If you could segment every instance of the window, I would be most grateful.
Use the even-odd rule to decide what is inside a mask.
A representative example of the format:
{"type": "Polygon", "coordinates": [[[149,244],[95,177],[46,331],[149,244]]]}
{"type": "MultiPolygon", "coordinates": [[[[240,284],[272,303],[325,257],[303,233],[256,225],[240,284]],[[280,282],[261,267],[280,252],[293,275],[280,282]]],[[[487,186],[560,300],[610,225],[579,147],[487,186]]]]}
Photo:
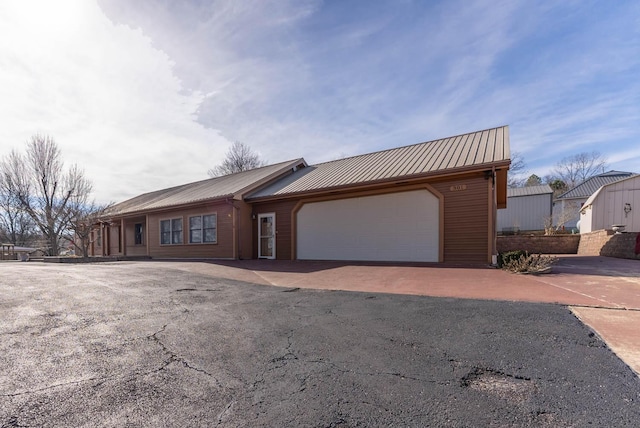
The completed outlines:
{"type": "Polygon", "coordinates": [[[134,238],[135,245],[142,245],[143,243],[143,224],[141,223],[136,223],[134,227],[134,233],[135,237],[134,238]]]}
{"type": "Polygon", "coordinates": [[[217,214],[211,214],[209,215],[197,216],[189,218],[189,243],[217,243],[217,214]]]}
{"type": "Polygon", "coordinates": [[[183,241],[182,236],[182,218],[175,218],[177,219],[163,220],[160,222],[161,236],[161,244],[182,244],[183,241]]]}
{"type": "Polygon", "coordinates": [[[97,229],[97,233],[96,244],[98,246],[102,246],[102,231],[101,229],[97,229]]]}

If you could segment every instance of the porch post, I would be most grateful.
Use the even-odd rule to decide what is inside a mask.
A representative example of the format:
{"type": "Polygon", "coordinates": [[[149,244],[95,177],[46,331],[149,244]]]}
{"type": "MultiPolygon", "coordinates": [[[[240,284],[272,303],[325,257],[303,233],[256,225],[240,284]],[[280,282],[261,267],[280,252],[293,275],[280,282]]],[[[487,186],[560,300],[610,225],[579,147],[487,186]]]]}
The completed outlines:
{"type": "Polygon", "coordinates": [[[120,219],[120,241],[122,246],[122,250],[121,252],[123,256],[126,256],[126,237],[124,219],[120,219]]]}

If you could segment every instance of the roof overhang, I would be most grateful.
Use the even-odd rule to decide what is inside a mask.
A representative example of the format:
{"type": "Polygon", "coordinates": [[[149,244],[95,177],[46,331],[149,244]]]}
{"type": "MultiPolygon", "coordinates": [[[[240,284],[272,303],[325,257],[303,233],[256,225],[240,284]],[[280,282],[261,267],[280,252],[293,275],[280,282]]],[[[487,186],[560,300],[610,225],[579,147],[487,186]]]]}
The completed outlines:
{"type": "Polygon", "coordinates": [[[291,162],[272,174],[240,190],[233,195],[233,199],[238,200],[244,200],[246,195],[259,190],[270,184],[275,180],[279,179],[287,175],[291,174],[299,169],[307,167],[308,165],[304,158],[299,158],[291,162]]]}
{"type": "Polygon", "coordinates": [[[234,195],[228,194],[229,195],[218,196],[214,198],[208,198],[181,204],[170,205],[156,208],[133,211],[110,213],[105,213],[100,219],[100,221],[107,222],[111,222],[115,219],[122,219],[140,217],[149,214],[155,214],[174,210],[177,208],[189,208],[209,204],[223,203],[232,199],[234,195]]]}
{"type": "Polygon", "coordinates": [[[509,164],[505,168],[496,168],[495,177],[496,200],[496,204],[498,209],[503,209],[507,208],[507,192],[508,182],[507,173],[509,164]]]}

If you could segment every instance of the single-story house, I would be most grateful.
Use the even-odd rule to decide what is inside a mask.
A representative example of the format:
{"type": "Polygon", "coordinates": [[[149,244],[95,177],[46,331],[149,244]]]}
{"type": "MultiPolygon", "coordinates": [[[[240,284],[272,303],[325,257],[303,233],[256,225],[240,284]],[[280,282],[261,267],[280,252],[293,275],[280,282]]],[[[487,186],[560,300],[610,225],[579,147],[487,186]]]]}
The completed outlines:
{"type": "Polygon", "coordinates": [[[255,221],[252,215],[252,207],[244,200],[249,193],[284,176],[291,174],[297,169],[307,167],[305,159],[296,159],[238,173],[209,179],[143,194],[112,206],[94,231],[89,251],[91,255],[146,256],[160,258],[206,258],[251,259],[253,251],[253,230],[255,221]]]}
{"type": "Polygon", "coordinates": [[[589,197],[602,186],[630,177],[634,173],[618,171],[610,171],[592,177],[584,181],[574,188],[558,196],[554,202],[553,209],[554,225],[563,226],[568,229],[573,229],[577,227],[577,223],[580,218],[580,212],[589,197]]]}
{"type": "Polygon", "coordinates": [[[309,166],[302,158],[256,169],[144,194],[114,206],[97,229],[91,250],[94,255],[142,255],[154,258],[197,258],[382,261],[457,262],[493,262],[496,255],[496,210],[507,206],[507,173],[510,163],[508,126],[504,126],[448,138],[346,158],[309,166]]]}
{"type": "Polygon", "coordinates": [[[583,206],[580,215],[580,233],[586,233],[602,229],[610,230],[615,226],[624,226],[624,231],[631,232],[640,232],[640,175],[633,176],[602,186],[590,196],[583,206]]]}
{"type": "Polygon", "coordinates": [[[498,211],[497,218],[497,227],[498,233],[512,233],[520,231],[535,231],[544,230],[546,220],[552,217],[553,189],[547,185],[542,185],[538,186],[531,186],[512,188],[507,188],[507,208],[498,211]]]}

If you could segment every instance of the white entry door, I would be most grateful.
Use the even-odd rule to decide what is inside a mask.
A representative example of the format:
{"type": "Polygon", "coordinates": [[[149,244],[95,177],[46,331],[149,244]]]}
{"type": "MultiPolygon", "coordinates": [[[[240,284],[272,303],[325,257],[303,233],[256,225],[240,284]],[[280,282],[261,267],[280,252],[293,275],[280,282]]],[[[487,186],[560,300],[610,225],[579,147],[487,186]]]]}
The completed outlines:
{"type": "Polygon", "coordinates": [[[275,215],[275,213],[258,214],[258,258],[275,259],[276,255],[275,215]]]}

